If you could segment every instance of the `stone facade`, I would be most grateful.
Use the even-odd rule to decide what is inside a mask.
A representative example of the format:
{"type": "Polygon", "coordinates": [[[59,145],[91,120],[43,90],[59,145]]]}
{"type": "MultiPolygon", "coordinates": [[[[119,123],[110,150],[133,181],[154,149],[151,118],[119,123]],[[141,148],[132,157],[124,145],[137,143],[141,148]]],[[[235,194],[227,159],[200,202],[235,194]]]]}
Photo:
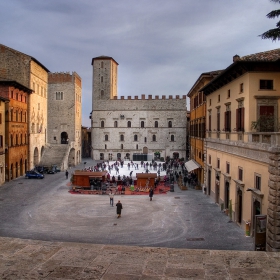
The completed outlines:
{"type": "Polygon", "coordinates": [[[0,187],[5,181],[5,150],[6,146],[5,137],[6,136],[5,129],[5,106],[8,101],[9,100],[0,96],[0,187]]]}
{"type": "Polygon", "coordinates": [[[21,85],[16,82],[10,82],[0,81],[0,95],[10,101],[6,103],[5,109],[6,111],[5,121],[6,119],[5,128],[5,143],[7,144],[7,148],[5,152],[5,180],[9,181],[25,174],[28,164],[28,149],[29,145],[28,140],[28,120],[27,116],[28,112],[28,103],[29,96],[33,91],[21,85]]]}
{"type": "Polygon", "coordinates": [[[28,168],[30,169],[39,163],[43,153],[46,142],[47,116],[47,97],[48,95],[47,91],[48,75],[49,70],[47,68],[34,58],[3,45],[0,45],[0,80],[16,81],[27,88],[32,89],[33,91],[28,100],[28,122],[29,138],[28,142],[30,147],[29,152],[29,157],[28,168]]]}
{"type": "Polygon", "coordinates": [[[91,117],[92,135],[92,158],[97,160],[101,159],[114,160],[121,158],[133,159],[133,154],[150,154],[154,155],[154,152],[160,152],[160,157],[164,157],[168,156],[173,157],[173,153],[178,153],[180,158],[185,158],[186,150],[186,95],[182,98],[170,96],[166,100],[165,96],[152,98],[152,94],[146,98],[144,94],[139,99],[137,95],[133,99],[129,95],[126,100],[123,96],[118,100],[117,89],[117,68],[118,64],[112,57],[103,57],[92,58],[93,72],[93,100],[91,117]]]}
{"type": "Polygon", "coordinates": [[[50,145],[62,144],[69,145],[70,153],[68,159],[68,164],[65,165],[67,169],[68,165],[72,166],[81,162],[81,116],[82,86],[81,79],[77,73],[73,72],[72,74],[68,73],[49,73],[48,80],[48,136],[47,140],[50,145]]]}
{"type": "Polygon", "coordinates": [[[280,102],[280,68],[278,62],[280,55],[280,49],[275,50],[244,57],[235,56],[233,63],[217,77],[201,89],[206,96],[207,111],[206,142],[206,186],[214,201],[229,214],[230,219],[245,229],[247,224],[251,224],[250,233],[253,238],[256,234],[255,229],[256,215],[267,215],[267,251],[280,251],[280,233],[279,229],[280,221],[279,209],[280,205],[279,194],[279,158],[280,136],[279,130],[280,102]],[[271,120],[270,125],[254,126],[252,125],[264,120],[271,120]]]}

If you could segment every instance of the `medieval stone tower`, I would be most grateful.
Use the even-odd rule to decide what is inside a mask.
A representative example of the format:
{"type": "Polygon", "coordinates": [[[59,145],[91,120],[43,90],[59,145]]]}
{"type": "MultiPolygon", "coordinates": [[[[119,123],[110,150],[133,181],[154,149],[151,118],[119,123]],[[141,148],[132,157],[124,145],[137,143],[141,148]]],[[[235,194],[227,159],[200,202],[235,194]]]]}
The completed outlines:
{"type": "Polygon", "coordinates": [[[135,160],[139,159],[142,155],[147,155],[147,160],[157,157],[175,156],[181,158],[185,157],[186,151],[186,96],[180,98],[177,94],[174,99],[172,95],[167,98],[163,95],[161,99],[157,96],[154,98],[149,94],[147,100],[145,94],[141,94],[141,98],[128,96],[126,100],[123,95],[118,100],[117,89],[117,70],[118,64],[112,57],[100,56],[92,59],[93,72],[92,105],[91,120],[92,144],[92,158],[96,160],[115,160],[120,159],[135,160]]]}
{"type": "Polygon", "coordinates": [[[117,77],[118,63],[111,57],[101,56],[96,58],[92,59],[93,71],[93,109],[96,100],[107,100],[112,99],[116,96],[117,98],[117,77]]]}
{"type": "Polygon", "coordinates": [[[63,164],[62,168],[65,169],[69,166],[73,166],[81,162],[81,114],[82,88],[81,79],[75,71],[72,74],[68,73],[49,73],[48,80],[48,98],[48,137],[47,141],[51,148],[53,150],[57,149],[56,156],[61,153],[60,158],[61,156],[63,164]]]}

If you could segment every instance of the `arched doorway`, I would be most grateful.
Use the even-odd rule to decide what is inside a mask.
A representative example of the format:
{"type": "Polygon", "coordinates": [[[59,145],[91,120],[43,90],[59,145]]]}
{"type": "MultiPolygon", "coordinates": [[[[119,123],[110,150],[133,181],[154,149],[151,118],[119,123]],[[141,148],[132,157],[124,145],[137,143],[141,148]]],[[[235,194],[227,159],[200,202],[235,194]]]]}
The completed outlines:
{"type": "Polygon", "coordinates": [[[33,160],[34,164],[34,166],[38,165],[39,163],[39,154],[37,146],[34,150],[33,160]]]}
{"type": "Polygon", "coordinates": [[[15,178],[19,177],[18,176],[18,162],[16,162],[15,167],[15,178]]]}
{"type": "Polygon", "coordinates": [[[130,160],[130,154],[128,153],[126,153],[126,159],[129,160],[130,160]]]}
{"type": "Polygon", "coordinates": [[[44,146],[42,146],[41,149],[41,158],[42,158],[44,151],[44,146]]]}
{"type": "Polygon", "coordinates": [[[178,159],[179,157],[179,153],[177,152],[173,152],[173,157],[174,159],[178,159]]]}
{"type": "Polygon", "coordinates": [[[69,153],[68,160],[68,167],[72,167],[75,166],[75,156],[76,152],[75,154],[75,149],[72,148],[69,153]]]}
{"type": "Polygon", "coordinates": [[[62,132],[61,135],[61,144],[68,144],[68,140],[69,141],[67,132],[62,132]]]}
{"type": "Polygon", "coordinates": [[[148,148],[147,147],[143,147],[143,154],[148,154],[148,148]]]}
{"type": "Polygon", "coordinates": [[[20,161],[20,176],[22,176],[24,171],[23,170],[23,162],[21,158],[20,161]]]}
{"type": "Polygon", "coordinates": [[[239,189],[237,191],[237,223],[242,224],[242,191],[243,190],[239,189]]]}
{"type": "Polygon", "coordinates": [[[225,184],[225,195],[224,204],[225,202],[224,206],[226,210],[227,209],[229,208],[229,198],[230,192],[229,187],[230,189],[229,182],[226,181],[225,184]]]}
{"type": "Polygon", "coordinates": [[[121,158],[121,153],[117,153],[117,160],[120,160],[121,158]]]}

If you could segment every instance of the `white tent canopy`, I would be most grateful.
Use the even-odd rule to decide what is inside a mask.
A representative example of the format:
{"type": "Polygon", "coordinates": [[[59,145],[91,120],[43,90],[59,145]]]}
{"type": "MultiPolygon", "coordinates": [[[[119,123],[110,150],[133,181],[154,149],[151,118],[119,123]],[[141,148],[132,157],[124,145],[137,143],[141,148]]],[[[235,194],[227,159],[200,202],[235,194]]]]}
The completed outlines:
{"type": "Polygon", "coordinates": [[[201,165],[196,162],[196,161],[192,159],[192,160],[189,161],[185,163],[185,166],[188,172],[189,172],[196,169],[201,168],[201,165]]]}

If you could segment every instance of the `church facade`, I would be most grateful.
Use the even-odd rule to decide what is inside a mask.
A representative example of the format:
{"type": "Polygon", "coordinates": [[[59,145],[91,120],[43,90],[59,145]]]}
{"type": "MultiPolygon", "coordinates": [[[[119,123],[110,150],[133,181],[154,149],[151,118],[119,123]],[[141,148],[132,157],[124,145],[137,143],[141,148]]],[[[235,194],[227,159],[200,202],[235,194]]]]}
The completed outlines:
{"type": "Polygon", "coordinates": [[[118,68],[118,63],[111,57],[101,56],[92,59],[93,75],[92,110],[91,115],[91,129],[92,134],[91,145],[91,155],[94,160],[111,160],[124,159],[131,160],[135,159],[137,155],[149,155],[148,159],[172,157],[170,158],[185,158],[186,154],[186,127],[187,123],[186,118],[186,95],[180,98],[179,95],[174,96],[156,96],[152,99],[152,95],[145,96],[145,93],[139,98],[136,96],[132,98],[131,96],[118,98],[117,88],[118,68]]]}

